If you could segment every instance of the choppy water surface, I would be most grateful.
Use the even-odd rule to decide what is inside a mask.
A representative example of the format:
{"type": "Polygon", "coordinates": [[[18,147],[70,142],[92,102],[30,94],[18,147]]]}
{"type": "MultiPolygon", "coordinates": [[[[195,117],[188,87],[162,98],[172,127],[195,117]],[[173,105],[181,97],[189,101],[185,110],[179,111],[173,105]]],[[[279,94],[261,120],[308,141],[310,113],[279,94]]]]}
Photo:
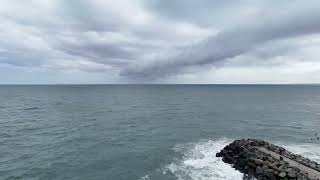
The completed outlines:
{"type": "Polygon", "coordinates": [[[245,137],[265,139],[286,147],[290,150],[320,162],[320,142],[316,140],[314,133],[320,133],[320,86],[294,85],[288,86],[197,85],[62,85],[58,86],[0,86],[0,179],[65,179],[84,180],[127,179],[131,180],[146,179],[166,179],[170,180],[179,179],[189,180],[198,179],[236,179],[241,179],[242,175],[215,157],[215,153],[234,139],[245,137]]]}

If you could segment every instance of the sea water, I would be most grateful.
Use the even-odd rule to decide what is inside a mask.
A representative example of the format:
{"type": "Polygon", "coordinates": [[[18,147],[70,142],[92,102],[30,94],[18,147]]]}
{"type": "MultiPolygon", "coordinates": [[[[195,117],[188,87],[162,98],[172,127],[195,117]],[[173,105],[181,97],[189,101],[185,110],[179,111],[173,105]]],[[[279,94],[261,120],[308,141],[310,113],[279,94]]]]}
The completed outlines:
{"type": "Polygon", "coordinates": [[[242,174],[236,171],[229,165],[222,162],[215,154],[234,139],[245,138],[257,138],[267,140],[287,148],[293,152],[298,153],[320,163],[320,142],[316,139],[320,130],[320,86],[314,85],[49,85],[47,86],[0,86],[0,179],[26,179],[35,180],[40,179],[67,180],[173,180],[177,179],[188,180],[233,180],[242,179],[242,174]]]}

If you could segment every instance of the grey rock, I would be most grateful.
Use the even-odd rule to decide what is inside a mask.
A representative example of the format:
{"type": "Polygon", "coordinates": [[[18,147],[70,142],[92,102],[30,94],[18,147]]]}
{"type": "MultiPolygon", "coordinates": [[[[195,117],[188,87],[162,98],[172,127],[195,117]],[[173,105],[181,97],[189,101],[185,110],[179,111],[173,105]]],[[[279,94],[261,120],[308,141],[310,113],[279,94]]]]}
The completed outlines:
{"type": "Polygon", "coordinates": [[[240,140],[237,140],[227,146],[222,150],[216,154],[217,157],[221,157],[223,161],[227,163],[232,164],[234,168],[246,174],[249,173],[254,173],[251,175],[260,180],[265,179],[297,179],[302,180],[307,178],[303,171],[301,171],[297,168],[291,167],[284,159],[288,158],[296,161],[309,167],[313,169],[320,169],[320,165],[300,155],[296,155],[288,151],[283,148],[264,141],[252,139],[244,139],[240,140]],[[258,147],[261,147],[277,153],[282,156],[280,160],[271,157],[258,149],[258,147]]]}
{"type": "Polygon", "coordinates": [[[271,169],[265,169],[264,172],[263,172],[266,177],[268,177],[268,179],[272,180],[276,180],[276,178],[274,174],[274,171],[271,169]]]}
{"type": "Polygon", "coordinates": [[[258,165],[262,165],[264,161],[259,159],[255,159],[255,163],[258,165]]]}
{"type": "Polygon", "coordinates": [[[260,175],[261,174],[263,173],[263,170],[261,166],[257,166],[256,169],[256,174],[260,175]]]}
{"type": "Polygon", "coordinates": [[[248,165],[249,167],[256,168],[257,165],[255,163],[251,162],[249,162],[248,165]]]}
{"type": "Polygon", "coordinates": [[[278,163],[280,162],[276,161],[272,163],[272,167],[277,166],[280,164],[278,163]]]}
{"type": "Polygon", "coordinates": [[[278,176],[281,178],[283,178],[287,175],[286,172],[281,172],[278,176]]]}
{"type": "Polygon", "coordinates": [[[274,172],[274,170],[270,169],[265,169],[264,172],[264,174],[273,174],[274,172]]]}
{"type": "Polygon", "coordinates": [[[268,157],[268,161],[273,162],[275,160],[271,157],[268,157]]]}
{"type": "Polygon", "coordinates": [[[275,166],[272,166],[271,168],[276,171],[282,171],[279,167],[275,166]]]}
{"type": "Polygon", "coordinates": [[[263,165],[262,168],[263,170],[268,169],[268,166],[267,165],[263,165]]]}
{"type": "Polygon", "coordinates": [[[310,167],[314,169],[318,168],[317,167],[316,163],[312,163],[311,165],[310,163],[310,167]]]}
{"type": "Polygon", "coordinates": [[[273,165],[274,164],[269,161],[264,161],[263,164],[268,165],[266,166],[272,167],[273,165]]]}
{"type": "Polygon", "coordinates": [[[280,170],[285,170],[285,166],[283,165],[281,165],[277,168],[280,170]]]}
{"type": "Polygon", "coordinates": [[[288,173],[288,177],[291,178],[296,178],[297,174],[294,170],[289,170],[288,173]]]}
{"type": "Polygon", "coordinates": [[[255,169],[250,168],[248,171],[249,176],[250,175],[254,175],[255,171],[255,169]]]}
{"type": "Polygon", "coordinates": [[[245,158],[241,158],[238,160],[238,164],[236,165],[242,166],[242,167],[246,165],[247,164],[247,160],[245,158]]]}

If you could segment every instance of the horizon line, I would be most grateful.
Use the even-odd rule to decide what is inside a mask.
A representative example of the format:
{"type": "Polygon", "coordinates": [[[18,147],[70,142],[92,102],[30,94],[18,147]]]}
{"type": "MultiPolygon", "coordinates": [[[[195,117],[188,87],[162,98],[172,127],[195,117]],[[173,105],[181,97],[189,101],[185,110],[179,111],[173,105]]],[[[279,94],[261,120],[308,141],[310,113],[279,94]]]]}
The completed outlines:
{"type": "Polygon", "coordinates": [[[0,86],[33,86],[31,85],[38,86],[47,86],[52,85],[50,86],[59,85],[280,85],[278,86],[285,85],[320,85],[320,83],[60,83],[36,84],[20,84],[16,83],[18,84],[0,84],[0,86]]]}

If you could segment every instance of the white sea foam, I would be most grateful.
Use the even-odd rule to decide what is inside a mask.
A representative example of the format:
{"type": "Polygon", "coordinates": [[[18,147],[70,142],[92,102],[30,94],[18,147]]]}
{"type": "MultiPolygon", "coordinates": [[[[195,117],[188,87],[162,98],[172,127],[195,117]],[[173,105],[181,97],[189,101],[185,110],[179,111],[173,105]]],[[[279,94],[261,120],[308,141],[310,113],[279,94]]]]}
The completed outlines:
{"type": "Polygon", "coordinates": [[[149,175],[146,175],[142,177],[138,180],[150,180],[150,179],[149,175]]]}
{"type": "Polygon", "coordinates": [[[314,161],[318,163],[320,163],[320,144],[289,144],[285,145],[284,143],[283,147],[284,147],[288,150],[294,153],[302,155],[304,157],[309,158],[309,159],[314,161]]]}
{"type": "Polygon", "coordinates": [[[230,180],[242,180],[243,176],[242,174],[234,169],[229,165],[223,162],[221,158],[216,158],[216,153],[219,151],[233,140],[227,139],[221,139],[215,141],[211,140],[194,144],[180,145],[175,148],[175,150],[184,154],[183,159],[172,163],[166,166],[165,171],[170,171],[176,175],[179,180],[185,180],[189,179],[194,180],[230,180]]]}
{"type": "MultiPolygon", "coordinates": [[[[233,140],[224,138],[218,140],[210,140],[204,141],[194,144],[178,145],[175,150],[184,154],[184,157],[180,160],[172,163],[166,166],[165,171],[170,171],[176,175],[179,180],[188,180],[186,179],[197,180],[243,180],[243,174],[239,172],[234,169],[229,165],[223,162],[221,158],[218,158],[214,155],[233,140]]],[[[319,163],[320,163],[320,144],[296,144],[276,143],[278,144],[288,149],[288,150],[301,155],[319,163]]]]}
{"type": "MultiPolygon", "coordinates": [[[[196,143],[193,143],[177,145],[174,149],[177,152],[183,154],[183,157],[172,162],[164,167],[162,172],[165,174],[169,173],[172,174],[172,173],[176,176],[178,180],[243,180],[243,174],[237,171],[231,167],[231,165],[224,163],[221,158],[216,158],[216,153],[225,147],[225,146],[233,141],[232,139],[223,138],[216,140],[207,140],[196,143]]],[[[320,144],[291,144],[280,142],[275,144],[277,144],[284,147],[290,151],[301,155],[319,163],[320,163],[320,144]]],[[[147,175],[143,177],[142,176],[141,180],[153,179],[147,175]]]]}

